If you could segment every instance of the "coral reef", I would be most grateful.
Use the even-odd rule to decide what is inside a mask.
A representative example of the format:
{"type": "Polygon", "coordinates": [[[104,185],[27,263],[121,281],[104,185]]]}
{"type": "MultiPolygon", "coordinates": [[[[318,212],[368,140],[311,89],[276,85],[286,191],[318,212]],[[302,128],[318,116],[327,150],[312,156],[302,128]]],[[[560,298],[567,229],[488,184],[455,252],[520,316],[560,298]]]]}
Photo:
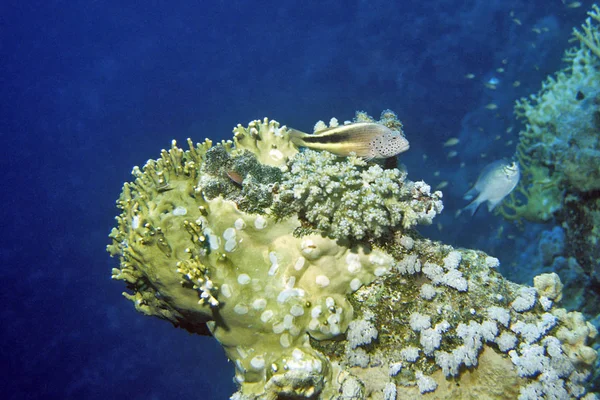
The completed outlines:
{"type": "Polygon", "coordinates": [[[554,76],[548,77],[537,94],[517,101],[514,113],[525,123],[525,129],[521,131],[516,156],[521,166],[522,176],[519,186],[499,211],[507,219],[524,219],[535,222],[548,222],[563,208],[566,196],[600,191],[600,137],[598,133],[600,126],[600,64],[599,37],[600,10],[595,4],[581,32],[574,28],[574,37],[581,44],[566,51],[565,56],[568,66],[554,76]]]}
{"type": "MultiPolygon", "coordinates": [[[[557,273],[563,284],[561,306],[570,310],[577,310],[592,318],[600,314],[600,294],[597,289],[597,283],[598,277],[594,276],[588,268],[595,264],[591,258],[598,248],[586,242],[593,238],[585,236],[569,238],[566,235],[578,232],[577,226],[574,227],[565,225],[565,228],[557,226],[547,230],[541,230],[537,227],[538,232],[529,241],[518,243],[520,255],[515,264],[510,266],[503,266],[502,271],[507,278],[522,282],[532,282],[535,276],[542,274],[557,273]],[[579,241],[587,243],[576,248],[570,247],[579,241]]],[[[586,224],[582,223],[578,226],[581,229],[587,229],[586,224]]],[[[596,327],[600,326],[596,322],[596,327]]]]}
{"type": "Polygon", "coordinates": [[[591,279],[596,288],[595,290],[600,296],[600,192],[593,193],[576,196],[572,195],[565,198],[565,204],[563,212],[559,215],[565,229],[566,237],[566,253],[572,256],[591,279]]]}
{"type": "MultiPolygon", "coordinates": [[[[134,182],[126,183],[117,204],[121,210],[107,250],[120,261],[120,267],[112,269],[112,278],[125,281],[129,292],[123,293],[141,313],[161,318],[193,333],[214,335],[236,367],[235,379],[240,388],[232,399],[324,399],[467,398],[476,396],[501,399],[558,398],[592,398],[585,386],[597,354],[589,345],[598,332],[581,314],[554,307],[561,294],[560,280],[554,276],[541,276],[533,288],[508,282],[496,270],[499,260],[477,251],[457,249],[421,238],[413,226],[429,222],[442,208],[440,191],[432,193],[426,183],[409,181],[404,170],[383,168],[355,157],[337,157],[325,152],[300,151],[290,143],[287,128],[266,119],[235,128],[233,140],[213,145],[209,139],[184,151],[173,142],[170,150],[163,150],[160,158],[133,170],[134,182]]],[[[383,117],[394,122],[395,116],[386,111],[383,117]]]]}
{"type": "MultiPolygon", "coordinates": [[[[526,125],[521,132],[516,154],[522,169],[522,178],[516,189],[502,205],[498,212],[508,220],[540,222],[553,222],[561,226],[563,247],[559,258],[542,261],[559,274],[565,283],[565,305],[597,315],[597,298],[600,293],[600,253],[597,244],[600,239],[598,228],[600,217],[600,94],[600,8],[595,4],[581,28],[573,30],[573,40],[579,45],[566,51],[564,59],[568,64],[567,68],[546,79],[538,93],[518,101],[514,112],[526,125]]],[[[547,257],[552,255],[540,248],[547,257]]]]}

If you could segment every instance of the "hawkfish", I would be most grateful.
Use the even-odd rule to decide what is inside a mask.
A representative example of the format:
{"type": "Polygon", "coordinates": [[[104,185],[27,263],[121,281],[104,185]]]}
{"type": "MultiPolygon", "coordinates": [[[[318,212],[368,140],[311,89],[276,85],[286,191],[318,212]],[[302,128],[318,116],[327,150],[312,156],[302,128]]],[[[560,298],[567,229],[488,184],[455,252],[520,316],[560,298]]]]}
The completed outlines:
{"type": "Polygon", "coordinates": [[[482,203],[487,202],[489,211],[491,211],[508,195],[512,192],[518,183],[520,178],[520,171],[518,163],[505,160],[498,160],[486,166],[482,171],[474,186],[465,194],[464,199],[469,200],[476,198],[462,210],[470,211],[473,216],[482,203]]]}
{"type": "Polygon", "coordinates": [[[328,151],[341,156],[348,156],[352,153],[367,160],[376,159],[384,159],[392,157],[409,150],[409,142],[400,131],[391,129],[384,125],[372,122],[359,122],[328,128],[313,134],[305,133],[291,128],[289,134],[290,139],[296,146],[328,151]]]}

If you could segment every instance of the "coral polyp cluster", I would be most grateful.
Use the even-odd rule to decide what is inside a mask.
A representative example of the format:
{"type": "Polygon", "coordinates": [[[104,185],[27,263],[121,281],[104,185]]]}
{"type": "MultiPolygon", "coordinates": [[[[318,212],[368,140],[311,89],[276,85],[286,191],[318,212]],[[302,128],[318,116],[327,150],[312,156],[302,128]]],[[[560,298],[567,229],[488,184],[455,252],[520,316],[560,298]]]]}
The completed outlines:
{"type": "Polygon", "coordinates": [[[334,238],[377,239],[398,229],[407,229],[419,224],[431,224],[434,217],[442,211],[441,191],[432,193],[429,186],[423,182],[406,181],[406,172],[395,168],[385,170],[378,165],[371,165],[354,155],[342,160],[330,153],[307,150],[295,157],[290,172],[281,183],[277,210],[279,214],[284,215],[299,213],[318,231],[334,238]]]}

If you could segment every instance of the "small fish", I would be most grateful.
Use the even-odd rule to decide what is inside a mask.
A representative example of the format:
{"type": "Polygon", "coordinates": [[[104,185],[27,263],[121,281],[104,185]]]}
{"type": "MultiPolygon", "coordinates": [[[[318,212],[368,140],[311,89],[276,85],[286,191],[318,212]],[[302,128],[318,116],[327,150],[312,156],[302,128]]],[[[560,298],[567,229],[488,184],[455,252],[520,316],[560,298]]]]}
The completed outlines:
{"type": "Polygon", "coordinates": [[[482,171],[474,186],[464,196],[464,200],[470,200],[477,196],[472,202],[463,209],[463,211],[470,211],[473,216],[481,204],[488,201],[488,210],[491,211],[509,194],[514,190],[520,178],[520,171],[517,162],[510,162],[506,160],[498,160],[486,166],[482,171]]]}
{"type": "Polygon", "coordinates": [[[568,4],[567,5],[568,8],[577,8],[581,6],[582,4],[581,2],[575,1],[576,2],[572,2],[568,4]]]}
{"type": "Polygon", "coordinates": [[[456,157],[458,154],[458,152],[456,151],[450,151],[447,155],[447,157],[448,159],[456,157]]]}
{"type": "Polygon", "coordinates": [[[315,134],[308,134],[297,130],[291,129],[289,133],[290,139],[296,146],[328,151],[341,156],[348,156],[352,153],[367,160],[393,157],[409,149],[409,143],[401,131],[393,130],[384,125],[371,122],[360,122],[328,128],[315,134]]]}
{"type": "Polygon", "coordinates": [[[441,182],[436,186],[435,190],[440,190],[446,188],[448,185],[449,184],[448,181],[443,181],[441,182]]]}
{"type": "Polygon", "coordinates": [[[458,138],[454,138],[454,137],[449,139],[442,145],[445,147],[449,147],[457,145],[460,141],[458,138]]]}
{"type": "Polygon", "coordinates": [[[235,171],[233,170],[229,170],[225,172],[227,173],[226,174],[230,180],[238,185],[242,186],[242,185],[244,178],[244,177],[235,171]]]}
{"type": "Polygon", "coordinates": [[[489,110],[495,110],[499,107],[494,103],[491,103],[485,106],[485,108],[489,110]]]}
{"type": "Polygon", "coordinates": [[[469,73],[465,75],[465,78],[468,79],[474,79],[476,75],[472,73],[469,73]]]}

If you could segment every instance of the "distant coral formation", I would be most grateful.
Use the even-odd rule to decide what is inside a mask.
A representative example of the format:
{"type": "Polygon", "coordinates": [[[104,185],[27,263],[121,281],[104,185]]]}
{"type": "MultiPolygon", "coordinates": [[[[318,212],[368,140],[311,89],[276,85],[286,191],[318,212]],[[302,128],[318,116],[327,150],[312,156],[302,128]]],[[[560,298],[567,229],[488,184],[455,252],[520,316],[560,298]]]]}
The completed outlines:
{"type": "MultiPolygon", "coordinates": [[[[503,204],[499,211],[501,215],[510,220],[544,223],[554,221],[564,227],[566,255],[571,257],[569,262],[577,266],[597,288],[600,282],[600,182],[600,8],[594,4],[583,26],[573,29],[573,39],[579,45],[566,51],[564,58],[568,64],[565,69],[547,78],[539,92],[516,102],[515,113],[526,125],[521,132],[516,154],[522,170],[522,178],[516,189],[503,204]]],[[[580,280],[576,281],[567,285],[580,285],[580,280]]]]}
{"type": "Polygon", "coordinates": [[[553,76],[549,76],[538,93],[518,101],[514,112],[525,123],[525,129],[521,131],[516,156],[522,168],[522,177],[519,185],[501,210],[502,215],[510,219],[524,219],[535,222],[547,222],[563,209],[570,195],[583,195],[600,190],[600,85],[600,10],[595,4],[581,31],[574,29],[574,35],[581,45],[566,50],[565,59],[569,66],[553,76]]]}

